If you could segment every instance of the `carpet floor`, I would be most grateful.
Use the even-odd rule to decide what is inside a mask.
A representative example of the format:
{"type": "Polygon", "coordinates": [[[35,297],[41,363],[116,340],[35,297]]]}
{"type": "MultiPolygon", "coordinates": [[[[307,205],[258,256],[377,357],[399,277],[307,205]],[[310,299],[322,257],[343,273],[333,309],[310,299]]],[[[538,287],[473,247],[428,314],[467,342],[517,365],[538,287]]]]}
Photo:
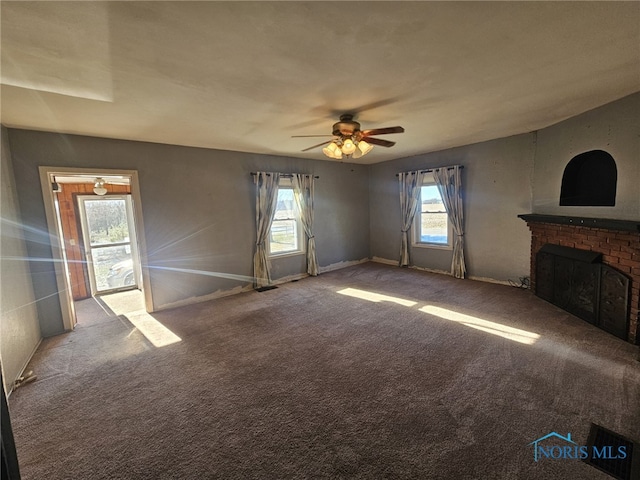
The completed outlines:
{"type": "Polygon", "coordinates": [[[77,304],[79,322],[74,332],[44,340],[29,366],[39,379],[13,392],[9,402],[23,479],[503,479],[608,479],[612,478],[578,459],[534,458],[533,441],[551,432],[570,436],[579,445],[585,444],[592,421],[638,442],[640,429],[640,366],[638,348],[600,330],[521,289],[378,264],[368,263],[289,283],[264,293],[250,292],[149,315],[143,311],[139,291],[86,300],[77,304]]]}

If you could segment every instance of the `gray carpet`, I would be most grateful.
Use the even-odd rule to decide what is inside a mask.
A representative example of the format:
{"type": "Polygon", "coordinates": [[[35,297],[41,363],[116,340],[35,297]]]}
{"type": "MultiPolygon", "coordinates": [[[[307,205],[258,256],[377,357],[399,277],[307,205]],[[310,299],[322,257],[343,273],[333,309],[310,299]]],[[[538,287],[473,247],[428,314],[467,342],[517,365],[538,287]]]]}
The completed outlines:
{"type": "Polygon", "coordinates": [[[554,430],[584,444],[592,421],[637,441],[640,430],[640,368],[638,349],[517,288],[369,263],[290,283],[264,293],[252,292],[154,314],[154,318],[182,340],[158,348],[133,325],[145,317],[132,293],[120,303],[106,296],[102,305],[91,299],[78,304],[80,322],[75,332],[45,340],[30,365],[40,379],[13,392],[10,405],[23,479],[340,479],[603,479],[612,478],[579,460],[545,459],[535,463],[530,442],[554,430]],[[129,312],[118,316],[120,304],[129,312]]]}

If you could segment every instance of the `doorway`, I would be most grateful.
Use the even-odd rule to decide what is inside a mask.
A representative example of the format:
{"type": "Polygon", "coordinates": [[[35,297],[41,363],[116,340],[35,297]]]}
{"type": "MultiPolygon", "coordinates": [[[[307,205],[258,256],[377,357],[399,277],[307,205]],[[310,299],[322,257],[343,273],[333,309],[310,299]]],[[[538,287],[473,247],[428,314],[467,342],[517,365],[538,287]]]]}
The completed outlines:
{"type": "Polygon", "coordinates": [[[140,196],[136,171],[123,170],[58,168],[54,167],[40,167],[41,183],[51,242],[63,320],[65,330],[72,330],[77,322],[74,301],[126,290],[141,290],[146,312],[153,312],[148,273],[140,196]]]}

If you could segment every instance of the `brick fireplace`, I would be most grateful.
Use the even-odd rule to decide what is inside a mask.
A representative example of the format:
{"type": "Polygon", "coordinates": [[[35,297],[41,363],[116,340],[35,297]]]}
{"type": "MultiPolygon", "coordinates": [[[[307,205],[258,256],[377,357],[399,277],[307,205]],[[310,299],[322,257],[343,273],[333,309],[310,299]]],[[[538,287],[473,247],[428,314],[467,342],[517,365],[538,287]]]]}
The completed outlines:
{"type": "Polygon", "coordinates": [[[532,233],[531,250],[531,288],[534,292],[538,291],[536,284],[536,257],[544,245],[557,245],[602,254],[602,264],[609,266],[626,276],[630,281],[628,300],[629,315],[627,340],[640,346],[640,221],[630,221],[533,214],[524,214],[518,216],[525,221],[532,233]]]}

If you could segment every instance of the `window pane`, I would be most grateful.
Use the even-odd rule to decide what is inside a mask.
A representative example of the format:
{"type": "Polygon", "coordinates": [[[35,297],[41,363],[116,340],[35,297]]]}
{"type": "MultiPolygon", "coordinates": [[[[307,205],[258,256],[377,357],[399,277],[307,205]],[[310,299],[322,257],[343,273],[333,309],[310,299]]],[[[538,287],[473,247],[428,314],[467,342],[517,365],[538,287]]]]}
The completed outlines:
{"type": "Polygon", "coordinates": [[[437,186],[433,185],[421,186],[420,234],[420,242],[429,243],[448,244],[448,219],[444,205],[437,186]]]}
{"type": "Polygon", "coordinates": [[[276,211],[274,217],[275,220],[286,219],[291,219],[295,218],[294,206],[293,189],[280,188],[278,192],[278,198],[277,202],[276,211]]]}
{"type": "Polygon", "coordinates": [[[129,236],[126,211],[125,200],[121,199],[97,199],[95,200],[89,200],[84,203],[85,206],[91,246],[102,245],[107,245],[113,243],[129,242],[129,236]]]}
{"type": "Polygon", "coordinates": [[[274,220],[272,224],[269,244],[270,246],[270,253],[279,253],[298,250],[297,222],[292,219],[290,220],[274,220]]]}
{"type": "Polygon", "coordinates": [[[421,198],[422,212],[446,212],[445,208],[438,189],[435,185],[421,187],[421,198]]]}
{"type": "Polygon", "coordinates": [[[446,213],[423,213],[421,216],[421,223],[420,242],[435,243],[448,244],[448,221],[446,213]]]}
{"type": "Polygon", "coordinates": [[[102,247],[96,248],[91,251],[93,261],[92,265],[94,270],[97,291],[102,291],[127,285],[132,285],[135,283],[130,248],[122,245],[117,247],[102,247]]]}

